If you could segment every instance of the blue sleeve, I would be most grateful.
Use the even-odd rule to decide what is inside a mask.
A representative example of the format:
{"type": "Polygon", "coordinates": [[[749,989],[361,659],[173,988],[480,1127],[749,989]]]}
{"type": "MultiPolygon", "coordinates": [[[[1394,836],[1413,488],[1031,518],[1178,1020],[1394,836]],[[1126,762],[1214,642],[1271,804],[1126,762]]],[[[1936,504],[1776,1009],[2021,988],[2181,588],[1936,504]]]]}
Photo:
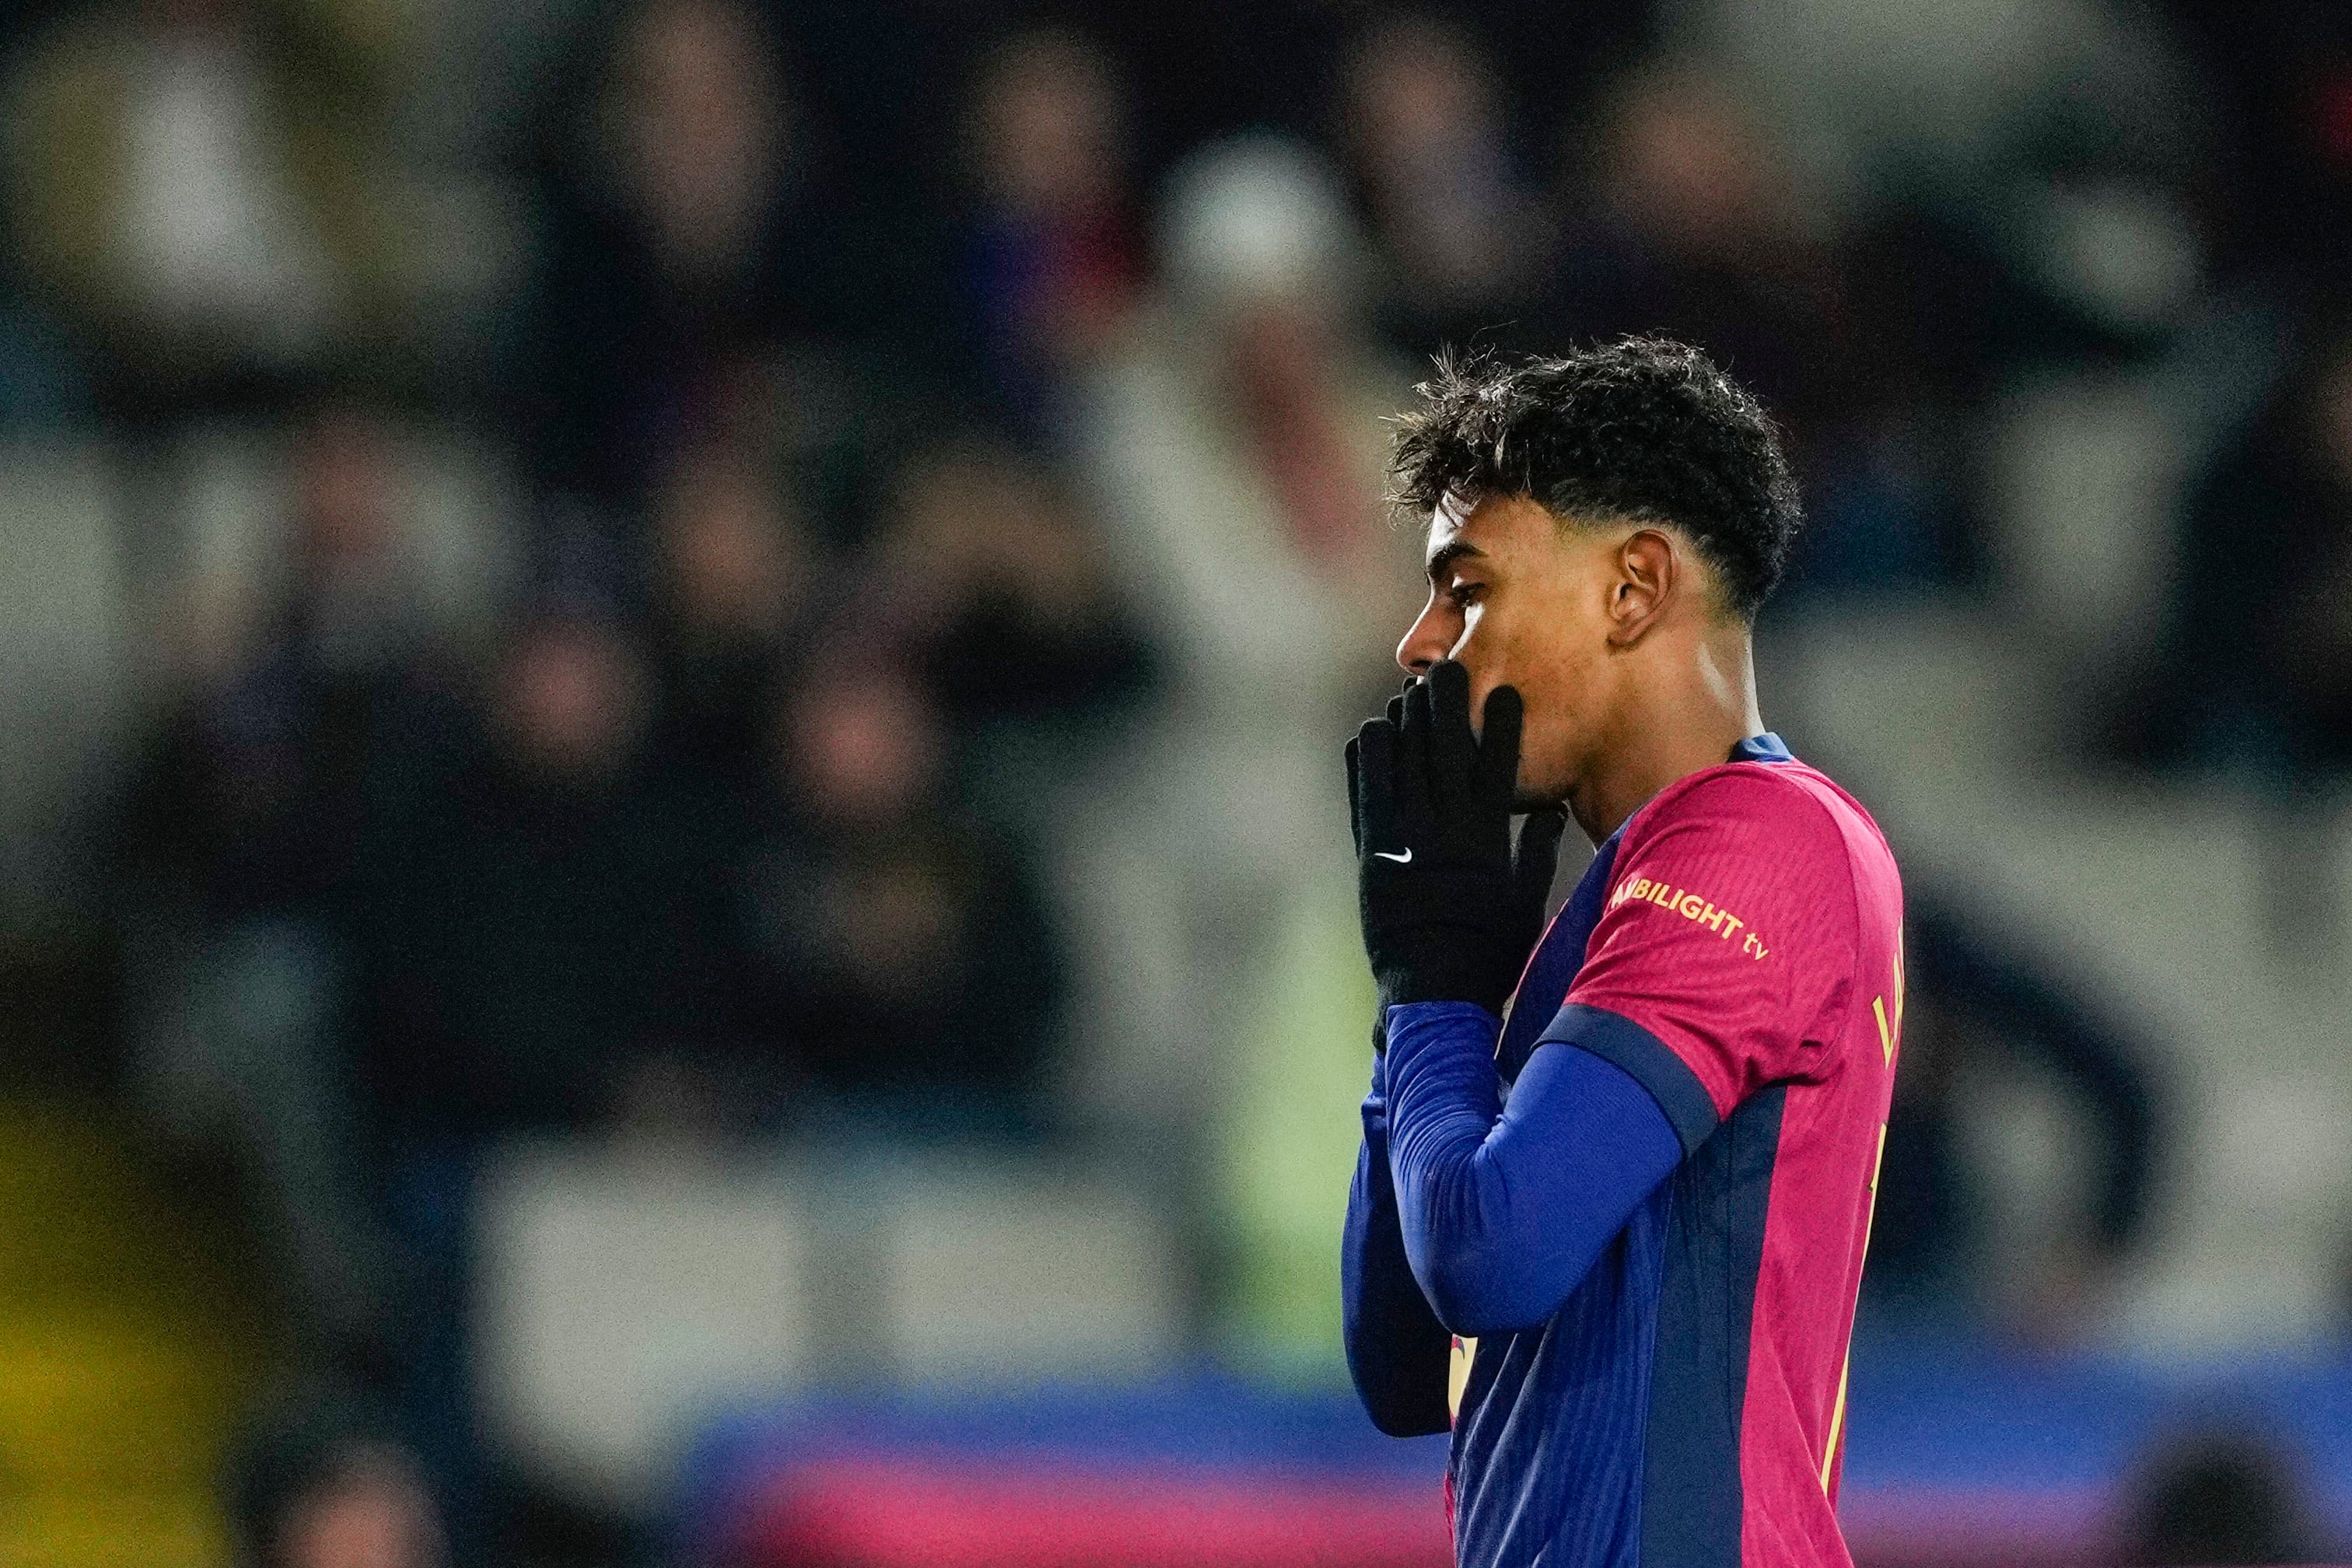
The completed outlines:
{"type": "Polygon", "coordinates": [[[1574,1031],[1549,1031],[1519,1075],[1505,1108],[1493,1056],[1500,1023],[1481,1006],[1459,1003],[1421,1003],[1390,1008],[1385,1064],[1390,1156],[1402,1241],[1412,1271],[1441,1323],[1465,1336],[1507,1331],[1536,1326],[1554,1312],[1582,1280],[1602,1250],[1684,1155],[1683,1144],[1665,1111],[1635,1078],[1602,1057],[1577,1047],[1574,1031]]]}
{"type": "Polygon", "coordinates": [[[1451,1425],[1447,1395],[1452,1336],[1434,1316],[1407,1261],[1389,1162],[1383,1058],[1375,1057],[1371,1090],[1361,1107],[1364,1135],[1349,1197],[1341,1258],[1343,1332],[1349,1371],[1360,1398],[1377,1428],[1391,1436],[1413,1436],[1444,1432],[1451,1425]]]}

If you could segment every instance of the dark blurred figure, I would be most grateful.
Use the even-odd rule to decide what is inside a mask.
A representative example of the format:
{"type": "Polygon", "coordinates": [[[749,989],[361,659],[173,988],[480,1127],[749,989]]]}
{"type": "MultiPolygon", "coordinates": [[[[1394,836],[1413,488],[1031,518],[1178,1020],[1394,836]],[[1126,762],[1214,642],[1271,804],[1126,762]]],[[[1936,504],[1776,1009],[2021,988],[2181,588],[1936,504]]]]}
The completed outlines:
{"type": "Polygon", "coordinates": [[[1127,107],[1113,64],[1098,47],[1076,34],[1043,30],[1018,35],[986,53],[971,92],[964,139],[969,205],[954,262],[983,393],[1009,426],[1035,440],[1063,435],[1073,378],[1095,362],[1134,310],[1142,274],[1142,247],[1126,147],[1127,107]]]}
{"type": "Polygon", "coordinates": [[[472,1562],[503,1529],[514,1500],[480,1447],[469,1360],[476,1188],[487,1153],[513,1134],[589,1132],[644,1110],[650,1074],[739,1037],[730,992],[724,853],[732,823],[698,796],[685,804],[664,791],[646,755],[651,678],[635,640],[591,586],[570,584],[546,591],[519,617],[488,673],[473,734],[427,799],[366,847],[354,1033],[362,1040],[376,1220],[396,1241],[405,1290],[397,1342],[384,1362],[385,1384],[446,1509],[458,1559],[472,1562]]]}
{"type": "Polygon", "coordinates": [[[694,784],[740,788],[752,785],[761,774],[770,687],[799,650],[792,645],[818,567],[816,550],[777,479],[737,443],[711,439],[688,447],[674,462],[653,503],[656,709],[653,750],[662,763],[694,784]]]}
{"type": "Polygon", "coordinates": [[[383,410],[362,399],[338,397],[315,407],[296,424],[289,462],[291,505],[281,581],[260,584],[265,597],[249,635],[239,628],[194,628],[175,639],[198,661],[220,657],[206,642],[228,644],[223,674],[196,669],[201,689],[175,721],[142,816],[157,852],[172,857],[198,885],[212,917],[225,921],[258,910],[312,910],[348,887],[370,787],[384,783],[402,749],[440,716],[448,648],[436,646],[435,619],[392,500],[398,490],[394,427],[383,410]]]}
{"type": "Polygon", "coordinates": [[[1006,448],[978,440],[957,440],[934,448],[901,468],[878,533],[877,570],[887,589],[888,638],[907,651],[943,713],[966,732],[1003,721],[1081,723],[1098,742],[1104,710],[1140,692],[1151,678],[1151,656],[1113,584],[1101,539],[1065,484],[1050,470],[1006,448]]]}
{"type": "Polygon", "coordinates": [[[2162,706],[2147,742],[2158,758],[2247,773],[2273,785],[2352,765],[2352,331],[2341,321],[2318,331],[2263,409],[2222,452],[2191,493],[2158,698],[2162,706]]]}
{"type": "Polygon", "coordinates": [[[348,1401],[322,1400],[294,1405],[263,1421],[247,1433],[232,1462],[227,1480],[227,1509],[238,1568],[446,1568],[451,1560],[441,1516],[415,1457],[395,1439],[387,1425],[348,1401]]]}
{"type": "Polygon", "coordinates": [[[1570,178],[1562,197],[1558,256],[1542,299],[1528,315],[1532,348],[1632,332],[1663,331],[1701,346],[1755,389],[1782,426],[1807,499],[1808,527],[1800,541],[1783,609],[1818,594],[1922,586],[1948,576],[1950,531],[1917,384],[1895,341],[1885,284],[1858,291],[1851,237],[1809,210],[1772,139],[1726,74],[1706,63],[1664,59],[1625,72],[1570,137],[1570,178]]]}
{"type": "Polygon", "coordinates": [[[1843,314],[1835,257],[1811,226],[1778,152],[1727,79],[1701,63],[1661,61],[1643,65],[1621,77],[1571,136],[1570,157],[1580,180],[1563,201],[1565,224],[1544,325],[1570,338],[1662,330],[1687,338],[1738,369],[1802,445],[1823,419],[1851,404],[1870,367],[1855,362],[1853,322],[1843,314]]]}
{"type": "Polygon", "coordinates": [[[543,241],[540,278],[522,323],[529,445],[541,479],[554,488],[610,500],[632,500],[685,438],[720,419],[751,363],[773,352],[871,325],[856,290],[877,271],[877,258],[854,253],[854,228],[821,177],[812,109],[763,14],[737,0],[639,0],[623,10],[589,103],[576,109],[543,241]]]}
{"type": "Polygon", "coordinates": [[[2276,1445],[2252,1431],[2220,1431],[2190,1436],[2168,1444],[2147,1461],[2123,1523],[2118,1563],[2125,1568],[2215,1568],[2221,1565],[2303,1563],[2328,1560],[2330,1554],[2318,1543],[2302,1479],[2276,1445]]]}
{"type": "Polygon", "coordinates": [[[2200,68],[2200,88],[2217,100],[2205,116],[2221,144],[2202,173],[2198,195],[2218,242],[2220,268],[2227,280],[2273,288],[2283,277],[2294,287],[2339,277],[2352,255],[2346,247],[2352,232],[2352,13],[2335,0],[2282,0],[2254,7],[2222,0],[2167,0],[2164,7],[2200,68]]]}
{"type": "Polygon", "coordinates": [[[387,1293],[352,1147],[354,1081],[340,1016],[349,1002],[353,930],[362,910],[361,848],[373,824],[420,786],[428,760],[453,727],[448,647],[421,584],[405,519],[398,513],[394,424],[383,409],[354,396],[325,401],[296,424],[288,460],[290,501],[282,577],[260,584],[261,602],[246,626],[178,638],[205,649],[182,673],[194,683],[135,782],[118,846],[130,879],[123,914],[148,984],[135,1002],[138,1066],[158,1121],[180,1139],[223,1142],[256,1188],[288,1253],[283,1265],[299,1329],[330,1355],[375,1339],[387,1293]]]}
{"type": "Polygon", "coordinates": [[[1508,328],[1541,279],[1549,241],[1538,203],[1513,159],[1506,104],[1493,67],[1465,33],[1432,16],[1403,16],[1380,24],[1357,42],[1343,68],[1339,132],[1374,252],[1367,304],[1373,325],[1416,363],[1448,343],[1468,344],[1490,329],[1508,328]]]}
{"type": "Polygon", "coordinates": [[[2328,868],[2337,814],[2329,795],[2352,766],[2352,327],[2340,312],[2308,331],[2306,345],[2265,405],[2191,489],[2158,663],[2126,715],[2119,743],[2127,753],[2161,764],[2234,775],[2257,790],[2273,812],[2266,884],[2273,933],[2287,952],[2326,953],[2342,916],[2328,868]]]}
{"type": "Polygon", "coordinates": [[[648,669],[634,638],[593,598],[556,596],[540,604],[518,626],[490,673],[479,741],[444,790],[370,866],[366,1006],[372,1081],[386,1124],[431,1138],[476,1138],[536,1127],[582,1128],[604,1116],[637,1049],[656,1041],[725,1034],[723,983],[713,963],[724,928],[713,866],[724,826],[709,814],[679,810],[651,784],[645,751],[650,699],[648,669]]]}
{"type": "Polygon", "coordinates": [[[2026,1337],[2055,1343],[2088,1328],[2101,1300],[2147,1232],[2165,1128],[2160,1084],[2143,1065],[2147,1053],[2115,1018],[2018,955],[2021,951],[1924,886],[1914,886],[1906,919],[1905,994],[1899,1018],[1902,1055],[1878,1184],[1866,1291],[1874,1305],[1928,1317],[1961,1310],[2006,1310],[2026,1337]],[[2088,1209],[2042,1255],[1992,1257],[1978,1177],[1969,1168],[1962,1125],[1977,1087],[2024,1068],[2061,1087],[2075,1144],[2089,1149],[2088,1209]],[[2005,1287],[2006,1300],[1984,1300],[1986,1284],[2005,1287]]]}
{"type": "Polygon", "coordinates": [[[978,829],[958,808],[951,792],[950,736],[915,679],[885,666],[817,668],[782,689],[774,733],[775,791],[767,826],[744,860],[745,914],[761,1026],[825,1089],[843,1096],[887,1095],[911,1115],[935,1112],[950,1126],[1018,1130],[1031,1119],[1052,1058],[1063,957],[1032,875],[1019,858],[978,829]]]}

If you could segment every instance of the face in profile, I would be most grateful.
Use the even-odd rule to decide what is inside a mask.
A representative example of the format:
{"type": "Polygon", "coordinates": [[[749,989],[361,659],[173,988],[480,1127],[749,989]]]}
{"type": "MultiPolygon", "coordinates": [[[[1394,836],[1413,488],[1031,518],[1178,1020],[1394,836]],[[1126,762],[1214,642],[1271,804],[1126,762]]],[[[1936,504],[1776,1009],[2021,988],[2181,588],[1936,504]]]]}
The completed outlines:
{"type": "Polygon", "coordinates": [[[1399,647],[1398,662],[1414,674],[1446,658],[1461,662],[1470,675],[1474,722],[1492,689],[1507,684],[1519,691],[1526,710],[1517,790],[1526,806],[1563,802],[1601,735],[1621,672],[1612,652],[1612,597],[1618,579],[1617,549],[1626,530],[1564,526],[1541,504],[1524,497],[1495,497],[1465,508],[1450,501],[1433,511],[1425,555],[1430,583],[1428,601],[1399,647]]]}

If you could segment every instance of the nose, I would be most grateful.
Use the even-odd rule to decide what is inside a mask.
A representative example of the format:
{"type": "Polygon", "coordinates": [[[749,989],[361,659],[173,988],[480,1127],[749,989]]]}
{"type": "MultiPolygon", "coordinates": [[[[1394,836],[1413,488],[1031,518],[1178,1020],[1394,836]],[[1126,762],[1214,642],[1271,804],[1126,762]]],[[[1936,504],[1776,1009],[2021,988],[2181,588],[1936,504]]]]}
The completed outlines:
{"type": "Polygon", "coordinates": [[[1459,636],[1458,617],[1434,594],[1397,647],[1396,659],[1401,668],[1410,675],[1422,675],[1449,654],[1459,636]]]}

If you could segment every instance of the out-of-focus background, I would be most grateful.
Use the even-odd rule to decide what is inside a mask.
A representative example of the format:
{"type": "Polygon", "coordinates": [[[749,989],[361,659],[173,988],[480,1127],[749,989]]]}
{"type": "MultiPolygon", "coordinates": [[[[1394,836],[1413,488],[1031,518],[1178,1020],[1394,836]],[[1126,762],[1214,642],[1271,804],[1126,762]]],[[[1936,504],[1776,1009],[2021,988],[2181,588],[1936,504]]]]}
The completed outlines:
{"type": "Polygon", "coordinates": [[[2325,0],[1510,0],[1413,11],[1346,0],[1033,5],[926,0],[18,0],[0,44],[0,1563],[214,1564],[1440,1565],[1442,1442],[1379,1439],[1351,1405],[1338,1350],[1336,1240],[1369,1057],[1338,758],[1416,603],[1415,537],[1382,510],[1383,424],[1442,342],[1536,348],[1663,329],[1716,353],[1786,422],[1811,529],[1761,636],[1768,720],[1876,811],[1906,865],[1913,993],[1857,1344],[1843,1515],[1863,1564],[2320,1562],[2352,1548],[2352,12],[2325,0]]]}

